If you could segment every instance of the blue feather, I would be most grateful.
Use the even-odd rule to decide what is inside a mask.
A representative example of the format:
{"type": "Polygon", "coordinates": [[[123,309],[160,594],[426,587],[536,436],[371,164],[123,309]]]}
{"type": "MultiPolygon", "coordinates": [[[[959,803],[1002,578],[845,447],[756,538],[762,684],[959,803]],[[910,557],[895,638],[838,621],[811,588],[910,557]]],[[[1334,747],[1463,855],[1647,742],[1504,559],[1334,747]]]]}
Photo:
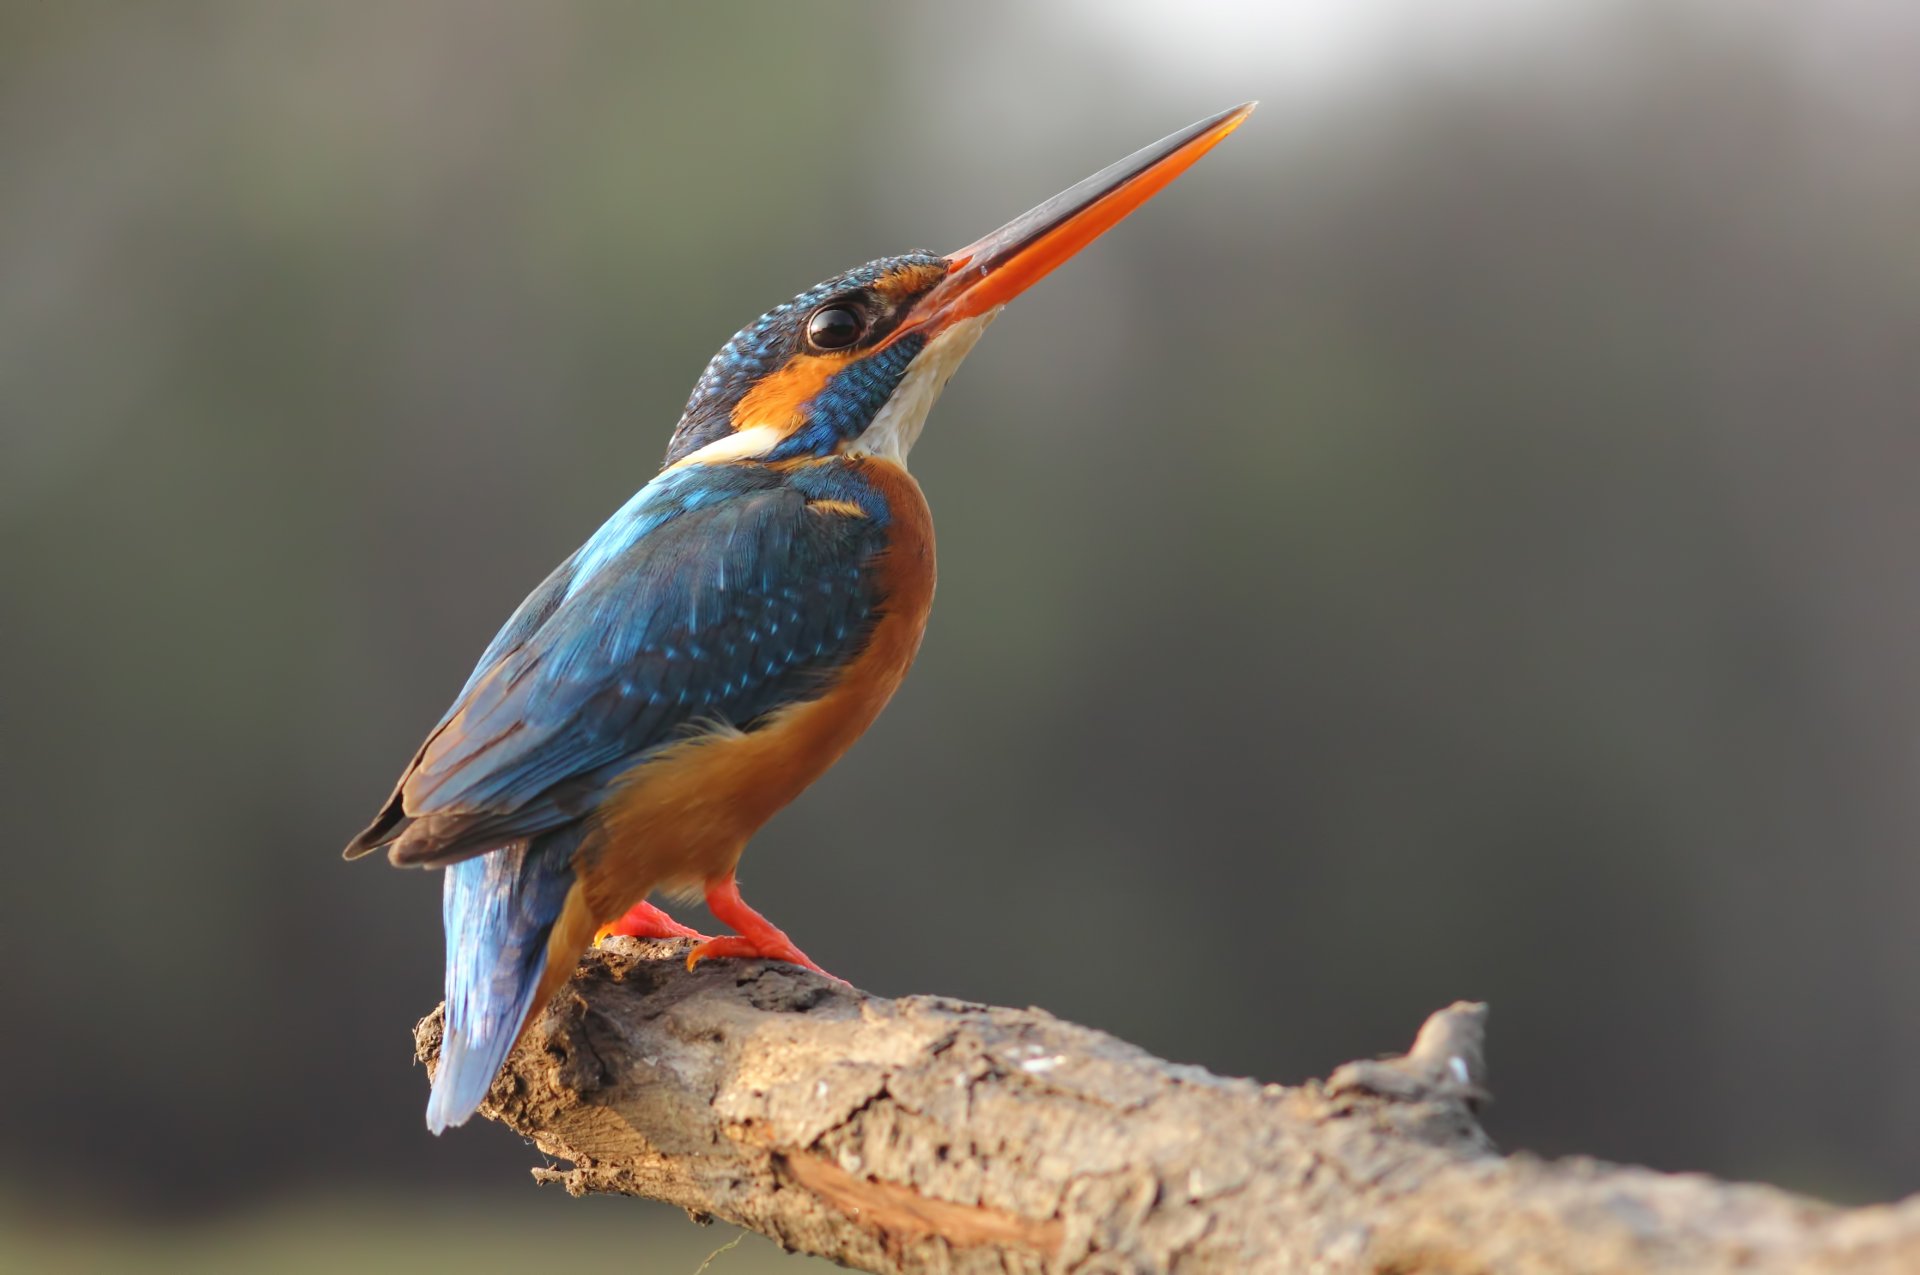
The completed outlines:
{"type": "Polygon", "coordinates": [[[574,879],[571,860],[581,836],[578,827],[512,845],[450,866],[446,871],[443,900],[447,958],[445,1028],[426,1116],[427,1127],[436,1134],[465,1122],[481,1104],[529,1014],[539,1008],[530,1003],[547,963],[547,940],[574,879]]]}
{"type": "Polygon", "coordinates": [[[883,604],[873,564],[884,548],[891,515],[879,493],[847,466],[829,463],[786,472],[759,465],[697,466],[660,475],[521,606],[402,781],[406,818],[379,827],[397,839],[395,862],[445,863],[576,822],[591,811],[619,776],[694,730],[715,723],[746,729],[782,706],[816,696],[861,648],[883,604]],[[824,516],[807,508],[813,500],[854,503],[866,516],[824,516]]]}

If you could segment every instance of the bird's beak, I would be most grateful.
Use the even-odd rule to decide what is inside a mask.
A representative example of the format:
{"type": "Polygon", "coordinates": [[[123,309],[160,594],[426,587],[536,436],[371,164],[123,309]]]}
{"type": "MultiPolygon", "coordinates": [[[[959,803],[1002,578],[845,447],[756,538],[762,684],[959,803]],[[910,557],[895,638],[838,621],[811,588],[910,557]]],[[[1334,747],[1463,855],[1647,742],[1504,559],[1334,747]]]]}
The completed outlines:
{"type": "Polygon", "coordinates": [[[997,309],[1027,289],[1160,191],[1242,123],[1257,103],[1249,102],[1198,122],[1143,149],[1083,181],[949,256],[949,274],[923,297],[903,329],[917,329],[933,335],[958,322],[997,309]]]}

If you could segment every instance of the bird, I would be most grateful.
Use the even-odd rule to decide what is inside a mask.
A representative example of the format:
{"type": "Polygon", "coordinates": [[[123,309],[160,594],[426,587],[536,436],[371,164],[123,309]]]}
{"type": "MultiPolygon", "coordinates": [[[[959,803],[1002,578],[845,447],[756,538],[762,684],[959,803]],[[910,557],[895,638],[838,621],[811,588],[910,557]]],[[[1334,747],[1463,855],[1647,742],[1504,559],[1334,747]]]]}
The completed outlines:
{"type": "Polygon", "coordinates": [[[1165,187],[1247,118],[1249,102],[1195,123],[1118,162],[952,254],[916,251],[871,261],[811,287],[739,331],[706,365],[672,434],[661,469],[531,592],[494,637],[372,821],[344,850],[350,860],[382,848],[397,867],[444,867],[445,1019],[425,1120],[436,1135],[476,1113],[510,1052],[593,943],[608,935],[694,939],[686,966],[711,958],[762,958],[826,973],[740,896],[736,870],[747,841],[843,755],[884,708],[916,658],[936,587],[933,520],[906,460],[940,391],[1003,306],[1165,187]],[[733,934],[709,937],[679,923],[648,900],[655,893],[703,900],[733,934]]]}

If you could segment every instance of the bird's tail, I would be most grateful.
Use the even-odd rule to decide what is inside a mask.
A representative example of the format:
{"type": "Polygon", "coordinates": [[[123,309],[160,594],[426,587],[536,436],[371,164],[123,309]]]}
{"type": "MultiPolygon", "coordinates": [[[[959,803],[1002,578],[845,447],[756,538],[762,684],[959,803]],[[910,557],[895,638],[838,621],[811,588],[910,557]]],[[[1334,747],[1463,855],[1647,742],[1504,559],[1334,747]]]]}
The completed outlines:
{"type": "MultiPolygon", "coordinates": [[[[453,864],[446,869],[443,907],[447,949],[445,1027],[426,1115],[427,1127],[436,1134],[465,1122],[477,1109],[526,1023],[559,980],[547,978],[552,938],[575,880],[571,860],[581,836],[576,829],[563,829],[453,864]]],[[[572,973],[574,951],[558,974],[561,979],[572,973]]]]}

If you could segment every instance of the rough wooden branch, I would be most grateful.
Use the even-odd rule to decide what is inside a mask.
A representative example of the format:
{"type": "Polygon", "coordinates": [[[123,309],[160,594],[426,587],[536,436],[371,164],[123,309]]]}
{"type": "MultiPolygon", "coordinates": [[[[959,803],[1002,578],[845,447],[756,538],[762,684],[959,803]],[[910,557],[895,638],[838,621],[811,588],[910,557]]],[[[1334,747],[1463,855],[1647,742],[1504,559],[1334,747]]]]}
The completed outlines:
{"type": "MultiPolygon", "coordinates": [[[[1219,1078],[1037,1011],[994,1008],[931,997],[875,998],[783,965],[716,960],[689,975],[673,957],[684,947],[619,940],[593,952],[496,1081],[485,1112],[577,1167],[534,1172],[575,1192],[617,1192],[656,1198],[757,1231],[788,1247],[874,1272],[1229,1272],[1510,1273],[1555,1272],[1920,1272],[1920,1201],[1847,1211],[1767,1188],[1602,1164],[1500,1156],[1477,1124],[1484,1006],[1457,1005],[1432,1017],[1405,1058],[1348,1064],[1327,1080],[1291,1087],[1219,1078]]],[[[418,1055],[432,1067],[441,1033],[438,1011],[416,1028],[418,1055]]]]}

